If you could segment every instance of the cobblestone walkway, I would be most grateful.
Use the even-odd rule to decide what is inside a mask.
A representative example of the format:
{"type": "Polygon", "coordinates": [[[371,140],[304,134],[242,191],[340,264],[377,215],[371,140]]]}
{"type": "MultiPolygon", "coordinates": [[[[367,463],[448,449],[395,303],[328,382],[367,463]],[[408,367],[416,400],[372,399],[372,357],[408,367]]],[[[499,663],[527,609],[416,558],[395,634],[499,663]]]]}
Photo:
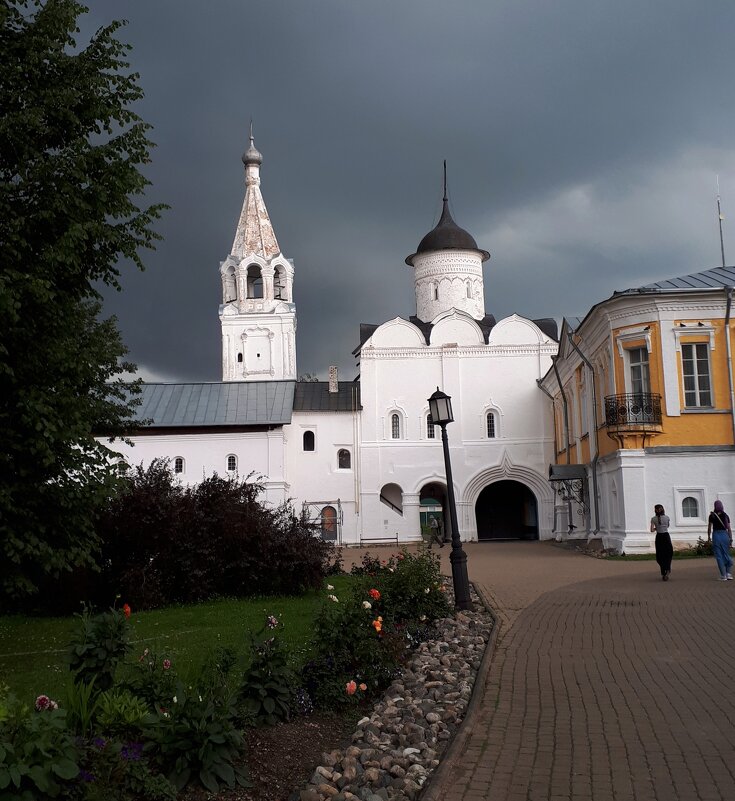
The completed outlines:
{"type": "Polygon", "coordinates": [[[544,543],[486,543],[467,546],[470,576],[493,601],[500,627],[492,661],[479,704],[465,736],[463,751],[447,772],[436,797],[452,801],[676,801],[735,800],[735,582],[717,582],[714,560],[675,561],[671,582],[661,582],[655,562],[620,563],[594,559],[544,543]]]}

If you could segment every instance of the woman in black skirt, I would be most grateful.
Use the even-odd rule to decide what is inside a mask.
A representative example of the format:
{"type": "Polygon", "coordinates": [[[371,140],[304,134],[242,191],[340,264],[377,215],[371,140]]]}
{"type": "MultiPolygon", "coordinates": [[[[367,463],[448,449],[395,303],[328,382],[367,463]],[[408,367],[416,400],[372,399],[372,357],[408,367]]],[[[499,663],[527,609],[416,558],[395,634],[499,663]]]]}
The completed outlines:
{"type": "Polygon", "coordinates": [[[662,580],[667,581],[671,571],[671,564],[673,556],[673,548],[669,532],[670,519],[665,513],[664,507],[658,503],[654,508],[655,516],[651,518],[650,531],[656,533],[655,544],[656,556],[656,560],[660,568],[662,580]]]}

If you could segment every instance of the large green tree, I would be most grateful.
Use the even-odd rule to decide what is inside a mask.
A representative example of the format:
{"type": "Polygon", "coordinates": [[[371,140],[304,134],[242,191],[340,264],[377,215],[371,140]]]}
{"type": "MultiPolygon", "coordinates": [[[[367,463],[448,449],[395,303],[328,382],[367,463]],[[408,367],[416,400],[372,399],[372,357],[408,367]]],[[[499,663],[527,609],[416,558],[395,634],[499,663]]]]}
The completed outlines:
{"type": "Polygon", "coordinates": [[[151,227],[161,207],[140,207],[147,182],[139,169],[149,161],[148,127],[131,109],[143,94],[126,60],[128,48],[116,38],[119,21],[101,29],[87,42],[79,44],[77,21],[88,9],[72,0],[0,0],[0,323],[0,597],[15,598],[31,595],[50,577],[94,562],[97,546],[93,526],[95,515],[114,485],[115,470],[106,447],[97,443],[92,435],[122,436],[133,417],[135,398],[120,375],[131,368],[114,319],[101,320],[99,286],[119,287],[119,265],[128,261],[142,268],[140,250],[152,247],[157,237],[151,227]]]}

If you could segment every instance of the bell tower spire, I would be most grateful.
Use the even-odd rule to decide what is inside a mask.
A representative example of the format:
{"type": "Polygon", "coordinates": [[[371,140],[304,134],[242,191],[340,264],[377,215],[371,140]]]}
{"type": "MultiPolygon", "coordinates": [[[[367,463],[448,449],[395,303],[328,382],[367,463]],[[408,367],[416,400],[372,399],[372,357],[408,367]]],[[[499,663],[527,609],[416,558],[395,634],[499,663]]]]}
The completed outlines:
{"type": "Polygon", "coordinates": [[[479,248],[474,238],[454,222],[449,208],[447,186],[447,161],[443,161],[443,193],[441,217],[435,228],[423,237],[415,253],[406,258],[405,262],[415,270],[416,316],[424,322],[431,322],[436,316],[453,308],[470,314],[477,321],[485,317],[485,308],[482,263],[490,258],[490,253],[479,248]]]}
{"type": "Polygon", "coordinates": [[[292,294],[294,269],[292,262],[282,255],[260,188],[260,173],[263,157],[254,142],[253,125],[250,121],[249,144],[242,157],[245,170],[245,195],[230,254],[220,265],[222,285],[222,302],[219,313],[222,329],[223,381],[272,380],[296,380],[295,336],[296,317],[292,294]]]}

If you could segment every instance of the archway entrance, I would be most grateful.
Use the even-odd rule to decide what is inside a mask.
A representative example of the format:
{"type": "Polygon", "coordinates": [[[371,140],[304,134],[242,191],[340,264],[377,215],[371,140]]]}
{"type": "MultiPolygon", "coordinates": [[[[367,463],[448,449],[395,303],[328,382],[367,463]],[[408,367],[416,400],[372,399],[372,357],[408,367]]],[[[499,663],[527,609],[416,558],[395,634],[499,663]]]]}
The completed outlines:
{"type": "Polygon", "coordinates": [[[429,535],[429,523],[431,517],[435,517],[439,524],[441,533],[446,541],[451,539],[451,524],[449,518],[445,485],[437,482],[430,482],[422,487],[419,494],[420,504],[420,520],[422,535],[426,541],[429,535]]]}
{"type": "Polygon", "coordinates": [[[527,486],[519,482],[511,480],[502,480],[493,483],[484,488],[478,497],[475,507],[478,540],[521,539],[538,539],[538,519],[536,498],[527,486]]]}

